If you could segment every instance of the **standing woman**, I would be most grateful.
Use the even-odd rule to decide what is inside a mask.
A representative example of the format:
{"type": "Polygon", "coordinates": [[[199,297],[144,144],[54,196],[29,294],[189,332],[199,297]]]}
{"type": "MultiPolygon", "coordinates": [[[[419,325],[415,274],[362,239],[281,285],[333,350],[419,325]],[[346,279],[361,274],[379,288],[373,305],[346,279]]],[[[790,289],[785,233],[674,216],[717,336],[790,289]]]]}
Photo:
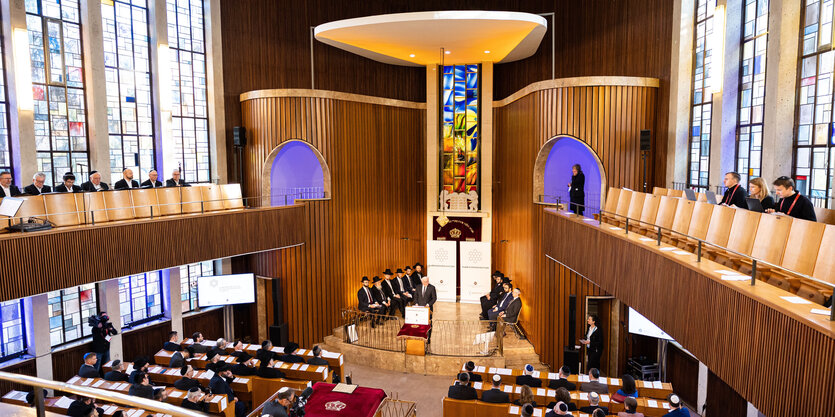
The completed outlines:
{"type": "Polygon", "coordinates": [[[598,328],[598,317],[595,315],[589,315],[587,320],[588,330],[585,339],[579,341],[586,346],[586,350],[588,360],[587,369],[600,369],[600,361],[603,349],[603,337],[602,330],[598,328]]]}
{"type": "Polygon", "coordinates": [[[757,198],[760,202],[764,210],[773,209],[776,207],[773,198],[769,194],[768,186],[762,178],[759,177],[750,179],[749,184],[749,196],[752,198],[757,198]]]}
{"type": "Polygon", "coordinates": [[[569,193],[570,199],[570,210],[579,215],[583,215],[584,209],[584,190],[585,178],[580,165],[575,163],[572,167],[572,174],[569,193]]]}

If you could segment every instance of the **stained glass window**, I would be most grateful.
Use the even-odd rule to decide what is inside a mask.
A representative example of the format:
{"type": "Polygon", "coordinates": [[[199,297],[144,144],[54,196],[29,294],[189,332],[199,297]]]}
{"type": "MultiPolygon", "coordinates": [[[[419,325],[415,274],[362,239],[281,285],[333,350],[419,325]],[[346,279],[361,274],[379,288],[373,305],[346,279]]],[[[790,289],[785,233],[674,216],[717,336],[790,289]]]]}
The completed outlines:
{"type": "Polygon", "coordinates": [[[721,69],[712,68],[713,59],[710,41],[713,31],[713,18],[716,0],[697,0],[695,18],[695,44],[693,60],[693,78],[691,120],[691,127],[689,149],[688,185],[693,188],[704,189],[708,188],[709,174],[709,165],[711,141],[712,91],[714,70],[721,75],[721,69]]]}
{"type": "Polygon", "coordinates": [[[5,171],[12,172],[14,178],[11,150],[10,138],[8,128],[9,123],[7,91],[6,86],[6,78],[4,68],[4,58],[3,40],[0,35],[0,172],[5,171]]]}
{"type": "Polygon", "coordinates": [[[741,53],[741,80],[739,92],[739,113],[737,133],[737,171],[740,175],[742,184],[746,184],[750,178],[762,176],[762,140],[766,70],[766,53],[769,4],[768,0],[744,0],[741,53]]]}
{"type": "Polygon", "coordinates": [[[150,321],[164,316],[162,294],[162,281],[160,272],[156,271],[119,278],[119,289],[120,311],[122,322],[122,327],[129,327],[150,321]]]}
{"type": "Polygon", "coordinates": [[[206,261],[202,262],[180,266],[181,300],[183,313],[198,309],[197,282],[197,278],[201,276],[210,276],[215,275],[214,270],[214,265],[213,261],[206,261]]]}
{"type": "Polygon", "coordinates": [[[26,332],[24,314],[23,300],[13,300],[0,303],[0,320],[2,323],[2,332],[0,332],[0,362],[18,357],[27,352],[26,332]]]}
{"type": "Polygon", "coordinates": [[[48,299],[48,307],[50,340],[53,347],[80,339],[91,335],[91,329],[87,323],[89,317],[98,313],[98,303],[95,283],[47,293],[48,299]]]}
{"type": "Polygon", "coordinates": [[[480,150],[479,119],[479,98],[480,94],[479,65],[453,65],[443,66],[442,85],[442,149],[441,153],[442,163],[442,190],[461,193],[478,192],[480,176],[479,167],[480,150]]]}
{"type": "Polygon", "coordinates": [[[37,170],[47,173],[46,184],[51,185],[60,183],[64,172],[72,171],[80,178],[85,178],[89,170],[87,128],[85,103],[81,32],[78,0],[25,0],[26,16],[32,67],[35,143],[37,154],[37,170]]]}
{"type": "Polygon", "coordinates": [[[205,35],[203,0],[166,0],[168,15],[168,35],[172,81],[172,113],[175,160],[181,170],[184,180],[191,183],[207,182],[211,181],[211,176],[207,90],[205,35]]]}
{"type": "Polygon", "coordinates": [[[110,145],[110,165],[112,178],[121,178],[122,171],[126,168],[133,168],[140,179],[147,178],[149,170],[154,169],[154,151],[150,63],[150,49],[147,5],[146,0],[116,0],[102,3],[103,37],[106,91],[107,95],[109,141],[110,145]]]}
{"type": "Polygon", "coordinates": [[[833,132],[832,108],[833,104],[833,69],[835,65],[835,53],[832,49],[833,21],[833,0],[805,0],[801,32],[802,42],[799,75],[799,88],[796,120],[797,124],[795,142],[795,161],[794,172],[798,191],[811,199],[816,206],[827,207],[827,200],[833,196],[833,181],[832,177],[835,173],[835,138],[833,132]]]}

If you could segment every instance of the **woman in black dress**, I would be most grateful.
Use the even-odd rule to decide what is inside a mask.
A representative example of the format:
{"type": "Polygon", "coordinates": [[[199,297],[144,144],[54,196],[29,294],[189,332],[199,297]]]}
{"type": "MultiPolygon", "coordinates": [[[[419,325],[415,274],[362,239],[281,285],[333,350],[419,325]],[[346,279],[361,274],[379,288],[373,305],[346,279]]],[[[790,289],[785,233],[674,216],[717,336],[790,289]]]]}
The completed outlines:
{"type": "Polygon", "coordinates": [[[580,165],[576,164],[572,166],[572,175],[569,194],[570,198],[570,210],[579,215],[583,215],[584,209],[584,190],[585,178],[580,165]]]}

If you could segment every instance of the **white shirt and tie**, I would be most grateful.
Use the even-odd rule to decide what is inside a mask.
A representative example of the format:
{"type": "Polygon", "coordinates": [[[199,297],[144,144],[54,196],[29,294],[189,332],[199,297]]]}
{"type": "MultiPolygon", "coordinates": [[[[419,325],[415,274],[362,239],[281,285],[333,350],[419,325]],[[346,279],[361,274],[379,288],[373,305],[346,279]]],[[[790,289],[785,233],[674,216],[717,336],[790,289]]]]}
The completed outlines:
{"type": "Polygon", "coordinates": [[[10,187],[7,188],[7,187],[0,186],[0,188],[2,188],[5,197],[12,197],[10,187]]]}

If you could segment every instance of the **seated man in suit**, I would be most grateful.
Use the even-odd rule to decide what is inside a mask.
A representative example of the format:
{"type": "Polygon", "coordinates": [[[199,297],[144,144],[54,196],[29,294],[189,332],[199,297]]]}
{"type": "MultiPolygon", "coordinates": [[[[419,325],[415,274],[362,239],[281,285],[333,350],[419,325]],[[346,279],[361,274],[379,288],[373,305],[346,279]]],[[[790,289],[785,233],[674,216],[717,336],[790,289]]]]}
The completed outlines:
{"type": "Polygon", "coordinates": [[[669,402],[671,411],[664,415],[664,417],[689,417],[690,413],[688,409],[684,407],[679,396],[673,393],[668,395],[667,400],[669,402]]]}
{"type": "Polygon", "coordinates": [[[191,347],[189,347],[182,351],[178,351],[173,354],[169,362],[168,367],[171,368],[179,368],[183,367],[186,363],[187,359],[193,356],[191,347]]]}
{"type": "Polygon", "coordinates": [[[172,177],[166,181],[166,187],[176,187],[191,186],[187,183],[185,181],[180,179],[181,175],[180,171],[176,168],[172,173],[172,177]]]}
{"type": "Polygon", "coordinates": [[[182,402],[180,406],[186,409],[193,410],[207,414],[208,414],[209,410],[209,404],[207,401],[208,397],[204,395],[199,388],[194,387],[194,388],[189,389],[185,399],[182,402]]]}
{"type": "Polygon", "coordinates": [[[414,290],[414,301],[417,306],[428,306],[431,312],[433,311],[434,305],[437,300],[436,290],[434,286],[430,284],[428,276],[423,276],[421,280],[422,285],[414,290]]]}
{"type": "Polygon", "coordinates": [[[596,392],[600,394],[609,394],[608,386],[599,382],[599,370],[595,368],[590,368],[588,374],[590,382],[585,382],[581,383],[580,387],[580,391],[587,392],[596,392]]]}
{"type": "Polygon", "coordinates": [[[491,403],[508,403],[510,402],[508,393],[507,393],[500,389],[500,387],[502,380],[501,376],[497,374],[493,374],[491,382],[492,386],[490,390],[485,390],[482,394],[481,401],[491,403]]]}
{"type": "Polygon", "coordinates": [[[534,367],[530,364],[526,364],[524,370],[524,375],[517,376],[515,384],[518,385],[527,385],[532,388],[538,388],[542,387],[542,379],[534,378],[532,375],[534,371],[534,367]]]}
{"type": "Polygon", "coordinates": [[[183,349],[179,342],[178,333],[177,331],[172,331],[168,333],[169,340],[163,345],[163,350],[170,351],[182,351],[183,349]]]}
{"type": "Polygon", "coordinates": [[[78,376],[85,378],[97,378],[100,376],[95,366],[97,361],[96,353],[91,352],[84,355],[84,362],[80,368],[78,374],[78,376]]]}
{"type": "Polygon", "coordinates": [[[721,205],[733,206],[745,209],[749,208],[748,207],[746,199],[747,195],[747,191],[739,184],[741,176],[735,172],[727,172],[724,177],[724,183],[726,190],[720,203],[721,205]]]}
{"type": "Polygon", "coordinates": [[[18,187],[12,184],[12,174],[8,171],[2,171],[0,174],[0,198],[9,197],[15,197],[22,194],[18,187]]]}
{"type": "Polygon", "coordinates": [[[393,315],[393,303],[382,286],[382,281],[378,276],[374,276],[373,279],[371,288],[370,288],[373,301],[381,306],[381,310],[380,314],[389,315],[393,315]]]}
{"type": "Polygon", "coordinates": [[[499,315],[505,323],[516,323],[518,320],[518,316],[521,310],[522,305],[522,301],[520,297],[521,291],[517,286],[512,292],[512,299],[505,310],[499,313],[499,315]]]}
{"type": "Polygon", "coordinates": [[[211,378],[209,385],[212,393],[219,395],[227,395],[228,403],[230,407],[234,404],[235,413],[236,417],[244,417],[246,414],[246,407],[243,402],[238,401],[230,384],[235,379],[228,366],[223,366],[217,370],[219,371],[211,378]]]}
{"type": "Polygon", "coordinates": [[[494,283],[493,287],[489,293],[480,298],[480,302],[482,310],[480,318],[485,321],[488,317],[488,311],[496,304],[498,299],[503,292],[503,287],[502,283],[503,275],[500,271],[496,270],[492,276],[494,283]]]}
{"type": "Polygon", "coordinates": [[[274,357],[270,357],[266,360],[261,359],[260,365],[256,373],[257,376],[265,378],[275,379],[284,378],[285,374],[278,369],[273,367],[276,362],[276,358],[274,357]]]}
{"type": "Polygon", "coordinates": [[[625,410],[618,413],[618,417],[644,417],[644,414],[637,412],[638,403],[636,399],[632,397],[627,397],[624,402],[624,406],[625,410]]]}
{"type": "Polygon", "coordinates": [[[42,172],[37,172],[33,177],[33,183],[25,187],[23,191],[25,194],[33,196],[52,192],[51,187],[45,184],[46,175],[42,172]]]}
{"type": "Polygon", "coordinates": [[[488,320],[497,320],[500,314],[505,310],[512,300],[512,285],[509,279],[505,278],[503,282],[503,293],[498,300],[495,306],[491,308],[488,312],[488,320]]]}
{"type": "Polygon", "coordinates": [[[233,352],[229,354],[237,358],[247,353],[244,351],[244,345],[242,341],[239,340],[233,343],[233,352]]]}
{"type": "Polygon", "coordinates": [[[402,269],[398,268],[395,272],[396,272],[396,281],[400,287],[400,293],[406,297],[406,299],[414,301],[413,300],[415,288],[412,285],[411,281],[407,278],[406,278],[402,269]]]}
{"type": "Polygon", "coordinates": [[[111,371],[105,373],[104,378],[106,381],[117,382],[128,382],[128,375],[124,373],[124,365],[121,360],[117,359],[112,362],[111,367],[111,371]]]}
{"type": "Polygon", "coordinates": [[[212,351],[219,355],[227,355],[226,349],[228,344],[228,343],[224,338],[221,338],[217,339],[215,347],[211,348],[210,351],[212,351]]]}
{"type": "Polygon", "coordinates": [[[59,193],[75,193],[82,192],[81,187],[77,185],[74,185],[76,179],[74,174],[70,172],[64,174],[62,179],[63,183],[55,187],[54,192],[59,193]]]}
{"type": "Polygon", "coordinates": [[[574,391],[577,389],[575,384],[568,381],[567,378],[570,374],[570,368],[567,366],[562,366],[558,373],[558,379],[552,380],[549,383],[549,388],[554,389],[558,388],[563,387],[570,391],[574,391]]]}
{"type": "Polygon", "coordinates": [[[101,181],[101,174],[97,171],[91,171],[89,177],[89,181],[85,182],[81,186],[82,191],[87,192],[92,192],[105,191],[109,190],[109,185],[101,181]]]}
{"type": "MultiPolygon", "coordinates": [[[[375,301],[369,287],[369,280],[367,276],[363,276],[361,281],[363,286],[357,291],[358,308],[360,311],[374,314],[381,314],[384,307],[375,301]]],[[[371,327],[373,328],[382,320],[379,318],[371,315],[371,327]]]]}
{"type": "Polygon", "coordinates": [[[220,360],[220,356],[213,351],[209,351],[206,355],[207,364],[206,365],[206,369],[215,372],[223,366],[225,362],[220,360]]]}
{"type": "Polygon", "coordinates": [[[206,391],[208,389],[204,389],[198,379],[194,378],[195,372],[191,365],[186,365],[180,368],[180,375],[183,377],[179,379],[174,383],[175,388],[185,391],[195,388],[206,391]]]}
{"type": "Polygon", "coordinates": [[[85,397],[80,397],[69,405],[66,415],[72,417],[87,417],[93,415],[104,416],[104,411],[102,408],[96,407],[93,398],[85,397]]]}
{"type": "Polygon", "coordinates": [[[149,173],[149,179],[141,183],[140,186],[142,188],[158,188],[163,186],[162,182],[158,180],[158,172],[155,170],[151,170],[149,173]]]}
{"type": "Polygon", "coordinates": [[[305,362],[303,358],[294,353],[299,349],[299,345],[294,342],[289,342],[284,348],[284,354],[278,356],[276,360],[289,363],[303,363],[305,362]]]}
{"type": "Polygon", "coordinates": [[[447,397],[451,399],[462,400],[477,400],[478,396],[476,391],[473,387],[469,386],[469,374],[465,373],[460,373],[458,376],[458,381],[453,385],[449,387],[447,397]]]}
{"type": "Polygon", "coordinates": [[[118,181],[114,184],[114,189],[119,190],[135,188],[139,188],[139,182],[133,179],[133,173],[131,169],[128,168],[123,170],[123,178],[118,181]]]}
{"type": "Polygon", "coordinates": [[[203,344],[204,340],[205,340],[201,332],[194,332],[191,338],[193,342],[192,346],[195,353],[208,353],[212,348],[203,344]]]}
{"type": "Polygon", "coordinates": [[[312,351],[313,357],[307,360],[307,363],[311,365],[325,366],[329,365],[327,361],[321,357],[322,353],[322,349],[319,345],[315,345],[312,351]]]}
{"type": "MultiPolygon", "coordinates": [[[[405,312],[403,299],[396,290],[394,281],[391,279],[391,275],[383,273],[384,278],[381,282],[381,286],[384,293],[391,303],[389,307],[388,315],[394,316],[396,311],[400,311],[405,312]]],[[[391,272],[387,268],[386,272],[391,272]]]]}
{"type": "Polygon", "coordinates": [[[278,394],[275,400],[265,403],[261,416],[284,417],[288,417],[288,410],[292,407],[295,402],[294,400],[295,392],[292,388],[284,387],[278,390],[278,394]]]}
{"type": "Polygon", "coordinates": [[[134,370],[130,373],[128,382],[132,384],[137,382],[137,377],[139,374],[147,372],[149,368],[148,360],[143,357],[139,357],[134,360],[133,365],[134,370]]]}
{"type": "Polygon", "coordinates": [[[253,376],[257,374],[257,370],[255,367],[252,356],[245,353],[237,357],[237,364],[232,365],[230,369],[233,374],[239,376],[253,376]]]}
{"type": "Polygon", "coordinates": [[[605,414],[609,414],[608,407],[600,406],[599,403],[600,399],[600,395],[596,392],[589,392],[589,406],[580,407],[579,411],[583,413],[587,413],[592,414],[597,408],[602,409],[605,414]]]}
{"type": "Polygon", "coordinates": [[[482,382],[482,378],[480,374],[478,374],[474,373],[475,367],[475,365],[473,361],[469,361],[465,364],[465,368],[466,372],[469,374],[469,380],[472,382],[482,382]]]}
{"type": "Polygon", "coordinates": [[[264,340],[261,345],[261,348],[257,350],[255,356],[262,364],[267,361],[268,361],[273,357],[277,355],[272,351],[273,345],[270,340],[264,340]]]}
{"type": "Polygon", "coordinates": [[[153,386],[150,384],[149,375],[144,372],[139,372],[135,377],[134,382],[130,388],[129,387],[128,395],[136,396],[152,400],[156,399],[155,398],[155,394],[153,386]]]}

